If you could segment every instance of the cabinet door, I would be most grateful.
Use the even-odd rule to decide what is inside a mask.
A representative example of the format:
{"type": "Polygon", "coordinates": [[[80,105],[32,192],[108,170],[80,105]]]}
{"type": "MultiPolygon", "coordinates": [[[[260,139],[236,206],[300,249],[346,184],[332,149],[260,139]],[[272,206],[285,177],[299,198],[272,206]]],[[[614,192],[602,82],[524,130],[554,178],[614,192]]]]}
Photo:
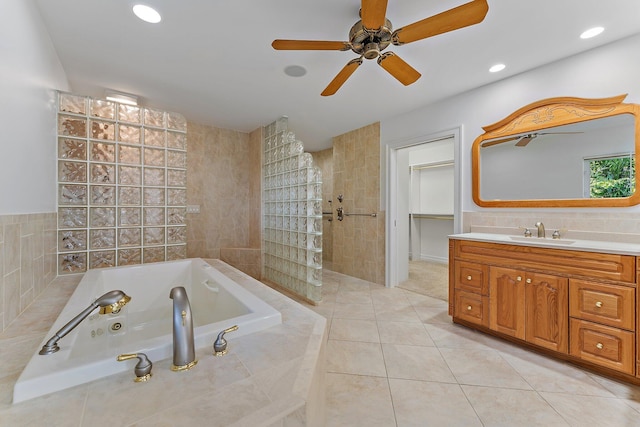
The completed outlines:
{"type": "Polygon", "coordinates": [[[490,304],[489,308],[490,320],[489,325],[491,329],[521,339],[525,339],[525,297],[524,274],[523,272],[513,269],[491,266],[489,270],[490,304]]]}
{"type": "Polygon", "coordinates": [[[526,321],[526,340],[536,345],[564,353],[568,353],[569,314],[568,316],[568,279],[551,275],[535,273],[526,273],[525,279],[526,321]]]}

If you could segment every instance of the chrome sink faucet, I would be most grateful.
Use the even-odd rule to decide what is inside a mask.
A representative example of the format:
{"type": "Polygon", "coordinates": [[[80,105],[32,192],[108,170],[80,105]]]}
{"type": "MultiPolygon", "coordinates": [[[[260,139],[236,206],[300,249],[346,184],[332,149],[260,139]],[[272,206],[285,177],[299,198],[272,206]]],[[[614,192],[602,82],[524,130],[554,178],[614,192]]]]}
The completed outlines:
{"type": "Polygon", "coordinates": [[[538,222],[534,225],[537,227],[537,237],[540,238],[546,238],[546,234],[545,230],[544,225],[542,222],[538,222]]]}
{"type": "Polygon", "coordinates": [[[188,297],[184,287],[180,286],[171,289],[169,298],[173,299],[173,364],[171,368],[172,371],[180,371],[187,370],[196,365],[193,326],[192,314],[188,297]]]}

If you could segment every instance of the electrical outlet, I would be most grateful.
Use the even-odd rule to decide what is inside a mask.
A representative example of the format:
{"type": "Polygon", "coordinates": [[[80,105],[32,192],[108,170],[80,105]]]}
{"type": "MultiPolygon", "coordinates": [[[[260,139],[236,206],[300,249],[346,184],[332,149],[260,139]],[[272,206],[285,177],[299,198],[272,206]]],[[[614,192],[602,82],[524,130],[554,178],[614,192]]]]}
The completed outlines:
{"type": "Polygon", "coordinates": [[[200,205],[187,205],[187,213],[195,214],[199,214],[200,212],[200,205]]]}

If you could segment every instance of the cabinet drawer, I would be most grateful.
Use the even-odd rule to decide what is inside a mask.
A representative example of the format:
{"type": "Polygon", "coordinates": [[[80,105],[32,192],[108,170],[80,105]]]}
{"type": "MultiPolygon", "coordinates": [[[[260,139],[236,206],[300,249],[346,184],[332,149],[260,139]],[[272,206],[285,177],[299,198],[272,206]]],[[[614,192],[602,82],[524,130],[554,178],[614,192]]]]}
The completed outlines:
{"type": "Polygon", "coordinates": [[[454,316],[463,320],[487,327],[489,324],[489,306],[488,297],[483,296],[473,293],[457,290],[455,292],[455,303],[454,316]]]}
{"type": "Polygon", "coordinates": [[[455,287],[464,291],[478,293],[484,295],[488,294],[487,266],[481,264],[462,261],[455,261],[455,287]]]}
{"type": "Polygon", "coordinates": [[[634,334],[630,332],[577,319],[570,319],[570,326],[571,331],[570,342],[570,354],[586,361],[632,375],[635,373],[634,345],[634,334]]]}
{"type": "Polygon", "coordinates": [[[635,288],[597,283],[572,279],[570,283],[570,316],[632,331],[635,330],[635,288]]]}

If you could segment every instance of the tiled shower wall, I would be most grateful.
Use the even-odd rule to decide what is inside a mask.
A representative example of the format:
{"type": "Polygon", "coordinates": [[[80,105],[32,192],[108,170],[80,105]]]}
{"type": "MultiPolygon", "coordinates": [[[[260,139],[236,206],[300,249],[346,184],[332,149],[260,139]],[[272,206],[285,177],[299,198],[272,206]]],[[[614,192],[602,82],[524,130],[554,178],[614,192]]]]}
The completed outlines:
{"type": "Polygon", "coordinates": [[[0,332],[4,331],[44,289],[56,276],[56,212],[15,215],[8,215],[0,216],[0,332]]]}
{"type": "Polygon", "coordinates": [[[320,168],[322,175],[322,200],[323,222],[323,238],[322,247],[323,261],[325,268],[330,268],[333,257],[333,225],[335,220],[334,215],[335,210],[332,205],[337,204],[337,198],[334,203],[335,196],[333,193],[333,149],[329,148],[324,150],[312,153],[315,165],[320,168]]]}
{"type": "Polygon", "coordinates": [[[88,269],[186,258],[186,209],[187,161],[186,120],[179,114],[61,93],[58,99],[58,274],[83,272],[88,269]]]}
{"type": "Polygon", "coordinates": [[[318,302],[322,300],[322,178],[320,169],[314,166],[311,154],[305,153],[303,145],[288,128],[287,118],[283,117],[265,128],[264,135],[263,201],[264,229],[263,237],[264,265],[263,278],[311,301],[318,302]]]}
{"type": "Polygon", "coordinates": [[[365,216],[345,216],[343,221],[334,220],[332,224],[333,236],[333,270],[345,274],[380,284],[385,284],[385,212],[379,210],[380,204],[380,126],[378,122],[333,138],[333,211],[339,206],[336,197],[339,193],[344,196],[343,207],[345,213],[354,213],[367,214],[376,213],[377,217],[365,216]]]}

